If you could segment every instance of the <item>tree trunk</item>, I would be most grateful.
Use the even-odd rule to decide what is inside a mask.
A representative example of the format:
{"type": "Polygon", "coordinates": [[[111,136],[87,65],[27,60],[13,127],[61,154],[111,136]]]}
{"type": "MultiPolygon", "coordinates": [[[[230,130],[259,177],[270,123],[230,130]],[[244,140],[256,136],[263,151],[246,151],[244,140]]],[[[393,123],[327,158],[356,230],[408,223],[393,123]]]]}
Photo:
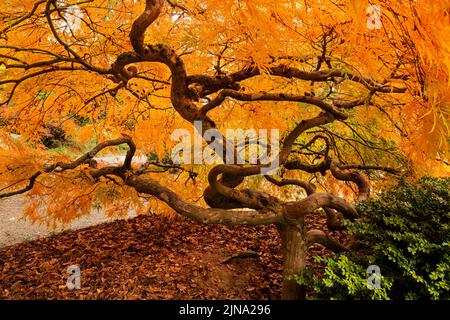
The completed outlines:
{"type": "Polygon", "coordinates": [[[287,276],[302,274],[306,267],[306,248],[304,226],[304,220],[295,225],[286,225],[278,227],[282,240],[283,248],[284,268],[283,273],[282,296],[282,300],[292,300],[305,299],[305,295],[306,295],[304,286],[299,285],[295,280],[286,279],[287,276]]]}

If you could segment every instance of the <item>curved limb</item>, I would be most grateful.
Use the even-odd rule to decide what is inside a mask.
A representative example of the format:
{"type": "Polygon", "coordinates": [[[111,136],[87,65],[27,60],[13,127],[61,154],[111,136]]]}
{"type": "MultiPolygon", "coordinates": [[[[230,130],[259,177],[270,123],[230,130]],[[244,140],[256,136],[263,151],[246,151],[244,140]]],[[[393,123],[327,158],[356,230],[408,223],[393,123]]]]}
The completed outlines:
{"type": "Polygon", "coordinates": [[[153,195],[167,204],[178,213],[197,222],[204,224],[244,225],[277,224],[282,222],[282,213],[276,212],[266,209],[254,210],[229,210],[214,208],[204,208],[198,205],[187,202],[174,192],[155,181],[149,178],[145,178],[133,175],[125,179],[125,183],[129,186],[133,187],[137,192],[153,195]]]}
{"type": "MultiPolygon", "coordinates": [[[[278,186],[295,185],[302,187],[308,195],[315,194],[316,186],[310,183],[296,179],[287,179],[277,180],[270,176],[265,176],[266,180],[267,180],[274,184],[278,186]]],[[[329,230],[334,231],[339,230],[343,230],[344,228],[338,216],[337,212],[333,209],[323,207],[327,217],[327,226],[329,230]]]]}
{"type": "Polygon", "coordinates": [[[179,214],[203,224],[246,225],[275,224],[283,223],[283,216],[280,210],[276,211],[265,208],[258,210],[245,210],[235,211],[213,208],[205,208],[195,204],[187,202],[174,192],[151,178],[144,177],[132,171],[131,162],[136,149],[134,143],[129,136],[117,139],[106,141],[99,144],[90,151],[71,162],[67,163],[60,162],[47,166],[34,174],[28,179],[28,185],[22,189],[6,193],[0,194],[0,198],[4,198],[27,192],[31,190],[35,184],[37,178],[43,174],[49,174],[53,172],[62,172],[75,169],[91,160],[96,154],[107,147],[128,144],[129,148],[124,163],[120,166],[109,166],[101,168],[90,168],[88,172],[93,179],[98,179],[109,175],[119,177],[129,186],[133,188],[138,192],[154,196],[166,203],[179,214]]]}
{"type": "Polygon", "coordinates": [[[333,195],[329,193],[314,193],[301,200],[288,202],[284,204],[285,211],[285,216],[288,221],[294,221],[322,207],[326,207],[334,209],[342,213],[346,219],[353,220],[358,216],[357,212],[354,206],[349,203],[343,199],[339,197],[333,195]]]}
{"type": "Polygon", "coordinates": [[[223,184],[218,180],[218,176],[226,174],[232,176],[242,177],[254,174],[252,170],[256,167],[242,167],[235,165],[219,165],[213,168],[212,168],[208,175],[208,181],[212,189],[226,198],[233,200],[240,204],[243,207],[256,209],[279,206],[280,202],[277,198],[273,197],[266,193],[251,189],[238,190],[223,184]]]}
{"type": "MultiPolygon", "coordinates": [[[[130,137],[124,137],[118,139],[106,141],[99,144],[92,149],[75,160],[68,163],[60,162],[47,166],[41,170],[38,171],[28,178],[28,185],[21,189],[14,191],[0,194],[0,199],[28,192],[32,189],[38,177],[45,173],[50,173],[55,171],[60,172],[77,168],[78,167],[83,164],[90,164],[90,162],[99,152],[108,147],[121,145],[126,143],[129,147],[123,165],[119,167],[108,167],[100,169],[94,174],[100,176],[108,173],[121,174],[131,169],[131,163],[136,150],[136,146],[130,137]]],[[[7,187],[2,190],[8,189],[7,187]]]]}
{"type": "Polygon", "coordinates": [[[132,46],[135,52],[139,54],[144,54],[144,44],[145,32],[150,25],[156,20],[160,13],[164,2],[163,0],[145,0],[145,9],[143,13],[134,21],[130,34],[130,38],[132,46]]]}
{"type": "Polygon", "coordinates": [[[294,185],[302,187],[305,191],[307,195],[313,194],[316,190],[316,186],[308,182],[296,179],[287,179],[277,180],[274,178],[270,176],[264,175],[265,179],[274,184],[278,186],[294,185]]]}
{"type": "Polygon", "coordinates": [[[368,198],[370,193],[370,187],[368,181],[366,177],[360,173],[355,171],[353,172],[345,172],[339,169],[338,162],[335,160],[333,160],[330,165],[331,172],[336,179],[346,181],[350,181],[354,182],[357,186],[359,191],[358,194],[358,200],[364,200],[368,198]]]}
{"type": "Polygon", "coordinates": [[[348,251],[349,249],[327,234],[323,231],[314,229],[313,230],[309,230],[306,234],[306,243],[307,247],[317,243],[322,245],[326,247],[328,249],[336,253],[348,251]]]}
{"type": "MultiPolygon", "coordinates": [[[[319,82],[325,82],[332,81],[336,78],[343,78],[345,80],[363,84],[370,92],[393,93],[404,93],[407,89],[403,87],[396,87],[362,76],[356,74],[352,74],[343,70],[324,70],[308,72],[285,64],[278,64],[266,67],[263,72],[258,66],[253,65],[247,66],[236,72],[225,75],[210,76],[201,74],[189,76],[187,80],[189,84],[196,84],[198,96],[203,97],[223,89],[235,87],[237,82],[243,81],[250,78],[266,73],[272,76],[277,76],[289,79],[293,78],[301,80],[319,82]]],[[[343,105],[348,108],[360,105],[360,101],[351,103],[353,105],[343,105]]],[[[339,107],[339,101],[336,106],[339,107]]]]}
{"type": "MultiPolygon", "coordinates": [[[[261,205],[265,205],[267,196],[261,195],[261,193],[249,195],[254,199],[250,200],[248,195],[243,195],[242,193],[233,189],[243,182],[245,177],[260,174],[262,168],[274,166],[272,163],[271,164],[259,165],[244,167],[236,165],[219,165],[213,168],[210,172],[208,178],[210,185],[204,192],[205,199],[210,206],[222,208],[239,208],[243,206],[243,200],[251,204],[251,207],[257,207],[261,205]],[[219,175],[222,175],[222,179],[218,180],[219,175]]],[[[332,122],[334,119],[333,115],[323,112],[313,118],[303,120],[295,127],[283,141],[283,144],[278,156],[279,165],[283,165],[291,152],[294,143],[298,136],[307,130],[316,126],[332,122]]]]}
{"type": "Polygon", "coordinates": [[[333,231],[344,230],[345,228],[342,223],[341,219],[340,219],[336,210],[329,208],[326,207],[322,209],[324,209],[327,219],[327,226],[330,231],[333,231]]]}
{"type": "Polygon", "coordinates": [[[337,119],[344,120],[348,118],[347,114],[339,110],[332,105],[327,103],[320,99],[315,97],[309,96],[291,94],[279,93],[256,92],[251,94],[229,89],[224,89],[219,93],[217,97],[201,108],[200,114],[204,116],[211,110],[222,104],[226,97],[230,97],[240,101],[285,101],[300,102],[317,106],[323,110],[332,114],[337,119]]]}

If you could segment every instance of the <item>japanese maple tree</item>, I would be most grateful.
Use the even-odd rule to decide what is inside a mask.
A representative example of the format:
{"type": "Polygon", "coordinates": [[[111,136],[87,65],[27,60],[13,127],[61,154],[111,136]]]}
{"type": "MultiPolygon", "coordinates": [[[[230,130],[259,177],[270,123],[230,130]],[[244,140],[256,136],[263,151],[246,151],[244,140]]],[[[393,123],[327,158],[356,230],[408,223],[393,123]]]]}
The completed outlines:
{"type": "MultiPolygon", "coordinates": [[[[390,175],[448,174],[448,122],[450,99],[450,1],[414,0],[399,1],[329,0],[314,1],[224,0],[8,0],[0,3],[0,199],[26,193],[27,215],[30,219],[54,224],[66,224],[100,206],[110,215],[126,214],[130,210],[181,215],[203,224],[248,225],[275,224],[280,232],[284,254],[284,279],[282,297],[288,299],[304,297],[305,291],[287,276],[300,273],[306,268],[306,252],[309,246],[319,243],[334,251],[349,250],[331,236],[328,231],[341,230],[343,219],[355,219],[358,215],[353,202],[369,198],[371,188],[376,190],[391,182],[390,175]],[[169,158],[175,142],[169,137],[176,128],[192,129],[197,120],[205,130],[216,129],[223,133],[232,128],[280,129],[281,139],[278,174],[260,175],[266,164],[174,164],[169,158]],[[65,135],[66,147],[48,150],[42,142],[52,128],[59,128],[65,135]],[[325,214],[328,222],[323,230],[306,230],[304,221],[307,214],[325,214]],[[103,154],[120,152],[128,148],[121,164],[107,164],[93,159],[103,154]],[[145,164],[137,163],[136,156],[146,156],[145,164]]],[[[229,149],[217,155],[225,160],[229,149]]],[[[205,138],[204,145],[214,142],[205,138]]]]}

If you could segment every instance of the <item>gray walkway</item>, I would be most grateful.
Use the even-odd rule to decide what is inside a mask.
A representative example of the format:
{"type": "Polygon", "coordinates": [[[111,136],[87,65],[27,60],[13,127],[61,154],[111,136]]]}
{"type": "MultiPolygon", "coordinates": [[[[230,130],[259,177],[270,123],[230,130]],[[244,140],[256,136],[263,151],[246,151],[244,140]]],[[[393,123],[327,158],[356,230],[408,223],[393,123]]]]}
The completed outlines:
{"type": "MultiPolygon", "coordinates": [[[[63,231],[62,229],[55,230],[51,230],[44,225],[37,224],[33,224],[27,219],[23,217],[24,206],[22,202],[23,196],[18,196],[0,200],[0,248],[9,245],[46,236],[63,231]]],[[[118,218],[107,218],[102,212],[94,209],[91,214],[83,217],[72,222],[66,229],[78,229],[106,222],[111,222],[118,218]]],[[[124,156],[105,156],[96,160],[109,164],[120,163],[124,160],[124,156]]],[[[144,157],[134,159],[134,163],[137,167],[141,163],[146,162],[144,157]]],[[[129,217],[135,216],[131,212],[129,217]]]]}
{"type": "MultiPolygon", "coordinates": [[[[33,224],[30,220],[26,219],[23,215],[24,206],[22,202],[23,196],[15,196],[17,197],[0,200],[0,248],[6,246],[25,241],[51,235],[63,231],[62,229],[52,230],[43,225],[37,223],[33,224]]],[[[73,221],[66,229],[78,229],[106,222],[110,222],[115,220],[118,218],[109,218],[102,213],[101,211],[93,210],[90,215],[85,216],[73,221]]]]}

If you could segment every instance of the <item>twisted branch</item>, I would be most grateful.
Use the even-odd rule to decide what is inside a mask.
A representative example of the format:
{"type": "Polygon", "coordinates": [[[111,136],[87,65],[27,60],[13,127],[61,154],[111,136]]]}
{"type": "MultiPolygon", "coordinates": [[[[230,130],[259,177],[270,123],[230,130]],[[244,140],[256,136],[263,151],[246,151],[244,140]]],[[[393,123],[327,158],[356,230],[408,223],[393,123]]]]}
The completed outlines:
{"type": "Polygon", "coordinates": [[[341,244],[323,231],[314,229],[313,230],[309,230],[306,234],[306,239],[307,247],[308,247],[314,244],[320,244],[324,246],[328,249],[336,253],[344,252],[349,250],[348,248],[341,244]]]}

